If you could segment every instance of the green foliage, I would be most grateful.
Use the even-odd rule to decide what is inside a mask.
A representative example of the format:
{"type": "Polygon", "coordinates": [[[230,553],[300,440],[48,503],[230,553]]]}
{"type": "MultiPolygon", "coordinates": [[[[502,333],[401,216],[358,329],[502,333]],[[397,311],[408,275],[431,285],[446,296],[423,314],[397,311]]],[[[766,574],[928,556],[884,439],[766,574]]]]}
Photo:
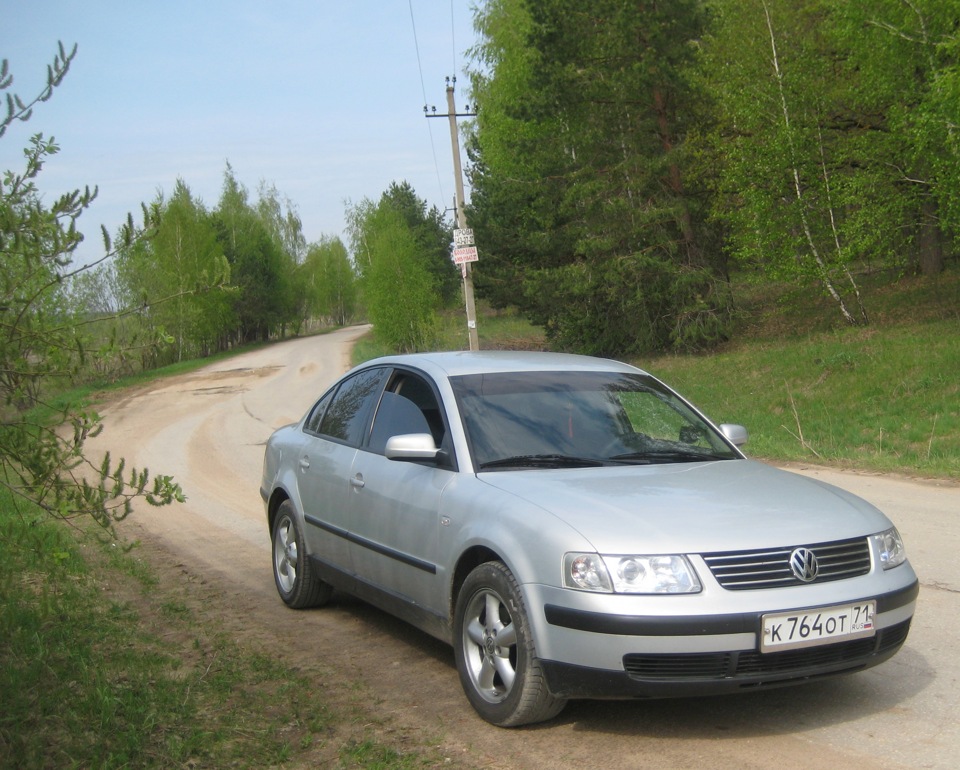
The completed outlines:
{"type": "Polygon", "coordinates": [[[532,320],[542,324],[555,347],[601,356],[613,356],[673,350],[697,350],[726,339],[733,300],[729,293],[706,269],[678,265],[651,255],[638,254],[605,261],[597,266],[583,262],[532,275],[528,299],[532,320]]]}
{"type": "Polygon", "coordinates": [[[865,7],[836,2],[837,32],[850,49],[851,67],[870,75],[858,95],[862,97],[858,107],[886,117],[886,127],[898,151],[885,156],[887,175],[894,180],[897,190],[909,201],[908,217],[903,220],[912,238],[911,262],[927,276],[942,272],[951,245],[955,248],[960,231],[960,149],[955,135],[960,113],[956,98],[960,68],[956,55],[960,46],[956,4],[951,0],[918,0],[909,3],[883,0],[865,7]]]}
{"type": "Polygon", "coordinates": [[[13,77],[9,71],[9,65],[6,59],[0,60],[0,91],[5,92],[6,113],[0,121],[0,139],[4,135],[8,127],[15,121],[27,122],[32,115],[33,108],[38,104],[49,100],[66,75],[77,51],[75,44],[68,54],[62,42],[58,45],[58,52],[51,65],[47,69],[47,83],[44,89],[30,102],[26,102],[17,94],[8,90],[13,82],[13,77]]]}
{"type": "Polygon", "coordinates": [[[576,348],[584,335],[567,331],[593,323],[604,347],[665,338],[642,332],[636,341],[622,324],[624,307],[642,330],[665,324],[661,318],[642,315],[654,306],[675,317],[686,331],[669,338],[697,346],[728,337],[731,326],[726,259],[770,277],[818,285],[848,324],[866,324],[870,316],[855,273],[865,266],[935,275],[942,271],[960,235],[960,149],[956,128],[960,123],[960,41],[954,0],[885,0],[868,4],[833,0],[715,0],[663,4],[579,3],[572,0],[492,0],[478,11],[472,98],[481,106],[468,146],[472,159],[473,203],[469,216],[484,258],[475,276],[478,293],[498,307],[516,304],[576,348]],[[708,312],[689,325],[690,303],[653,301],[653,286],[601,286],[601,282],[635,274],[616,265],[622,260],[710,271],[714,286],[698,293],[708,312]]]}
{"type": "Polygon", "coordinates": [[[957,42],[955,3],[929,0],[908,3],[892,0],[866,4],[832,0],[712,0],[713,22],[703,43],[700,70],[705,89],[717,97],[710,160],[722,170],[715,178],[715,210],[728,229],[728,249],[740,264],[755,267],[774,277],[817,281],[849,323],[864,323],[869,319],[852,270],[860,264],[918,270],[933,276],[944,268],[948,234],[957,232],[950,205],[957,187],[957,146],[951,139],[957,103],[942,101],[957,65],[948,52],[957,42]]]}
{"type": "Polygon", "coordinates": [[[674,346],[698,347],[726,336],[730,313],[725,291],[718,288],[723,265],[712,248],[718,239],[707,221],[699,190],[686,176],[685,137],[694,125],[698,95],[691,80],[692,42],[699,36],[703,21],[698,2],[670,3],[669,7],[603,2],[505,0],[487,4],[477,19],[482,39],[474,54],[484,68],[473,75],[474,96],[482,106],[469,147],[474,158],[473,202],[469,216],[484,258],[476,277],[478,291],[498,307],[515,302],[545,327],[556,343],[581,351],[612,353],[674,346]]]}
{"type": "Polygon", "coordinates": [[[458,271],[451,266],[450,251],[452,232],[441,211],[435,207],[428,209],[425,201],[418,197],[408,182],[397,183],[393,182],[382,195],[381,204],[391,208],[399,214],[417,242],[422,261],[431,275],[442,307],[449,307],[458,303],[460,298],[460,276],[458,271]]]}
{"type": "MultiPolygon", "coordinates": [[[[416,221],[411,225],[411,215],[425,212],[425,205],[408,206],[412,190],[394,187],[382,196],[378,205],[366,200],[348,211],[353,251],[367,312],[377,335],[383,342],[398,352],[422,350],[432,345],[436,335],[436,312],[443,300],[437,288],[435,244],[425,240],[424,229],[430,226],[430,219],[416,221]]],[[[454,273],[448,262],[447,269],[454,273]]]]}
{"type": "Polygon", "coordinates": [[[254,206],[249,203],[247,191],[238,183],[229,164],[224,176],[224,186],[215,216],[219,243],[230,265],[232,285],[236,290],[232,300],[236,320],[235,339],[242,343],[268,340],[272,334],[282,333],[286,325],[295,321],[298,316],[297,298],[293,286],[293,271],[302,248],[299,221],[290,210],[285,215],[273,192],[254,206]]]}
{"type": "Polygon", "coordinates": [[[114,523],[127,517],[132,511],[133,499],[141,498],[154,507],[185,500],[181,489],[169,476],[157,475],[151,479],[146,469],[127,469],[123,458],[114,463],[107,452],[98,463],[85,453],[85,439],[98,435],[101,426],[96,413],[66,409],[56,414],[56,420],[32,421],[28,415],[21,415],[16,421],[0,424],[0,486],[22,499],[30,502],[54,517],[65,520],[87,517],[95,521],[112,537],[114,523]]]}
{"type": "Polygon", "coordinates": [[[309,747],[314,737],[327,735],[335,719],[321,699],[330,689],[302,687],[303,672],[291,671],[272,656],[269,662],[228,638],[222,629],[199,626],[191,604],[195,599],[163,588],[148,568],[117,548],[102,549],[76,533],[29,515],[24,519],[11,513],[11,500],[0,492],[0,693],[0,768],[89,767],[274,766],[292,753],[289,743],[297,737],[309,747]]]}
{"type": "MultiPolygon", "coordinates": [[[[837,145],[839,122],[832,86],[842,64],[835,61],[820,6],[813,4],[757,0],[745,3],[717,2],[713,33],[705,46],[703,72],[717,96],[718,116],[715,140],[716,156],[723,165],[723,173],[718,176],[717,207],[729,228],[732,251],[741,264],[759,265],[774,277],[803,277],[816,280],[840,302],[841,311],[851,322],[856,321],[837,285],[849,278],[848,268],[857,247],[842,228],[841,212],[863,194],[858,203],[865,203],[871,187],[861,188],[857,183],[865,180],[849,172],[863,160],[852,145],[837,145]]],[[[861,232],[872,232],[868,225],[861,232]]]]}
{"type": "Polygon", "coordinates": [[[303,290],[303,317],[328,318],[334,325],[345,326],[357,310],[357,279],[347,249],[339,238],[324,238],[309,247],[304,263],[298,267],[295,277],[295,285],[303,290]]]}
{"type": "Polygon", "coordinates": [[[179,180],[169,201],[159,194],[151,207],[155,227],[151,239],[138,241],[122,251],[113,265],[117,281],[116,290],[128,304],[139,307],[139,319],[154,337],[159,331],[173,340],[165,355],[158,356],[151,362],[155,365],[211,353],[219,349],[222,340],[234,323],[229,296],[222,288],[229,276],[229,267],[218,242],[213,219],[200,203],[195,202],[184,180],[179,180]]]}
{"type": "Polygon", "coordinates": [[[259,223],[253,223],[252,230],[248,237],[240,240],[228,254],[234,276],[234,284],[238,290],[235,306],[237,317],[239,342],[268,341],[272,333],[292,318],[292,297],[289,292],[290,274],[284,270],[284,254],[259,223]]]}
{"type": "Polygon", "coordinates": [[[156,228],[150,241],[140,241],[123,250],[114,267],[115,293],[138,308],[138,318],[148,337],[159,336],[171,341],[166,353],[143,362],[145,368],[197,356],[207,356],[238,344],[267,340],[273,335],[282,335],[287,324],[299,325],[304,298],[293,277],[306,249],[300,221],[290,203],[282,200],[275,188],[263,186],[257,203],[251,203],[246,189],[240,185],[228,163],[219,205],[212,213],[194,199],[186,183],[179,179],[169,200],[160,194],[149,209],[156,228]]]}
{"type": "Polygon", "coordinates": [[[302,223],[296,212],[296,206],[290,199],[282,196],[275,186],[261,182],[256,209],[259,218],[265,225],[274,241],[278,243],[293,264],[299,264],[305,256],[307,244],[302,231],[302,223]]]}
{"type": "MultiPolygon", "coordinates": [[[[84,442],[101,430],[98,415],[68,405],[58,409],[49,408],[41,419],[37,409],[49,392],[69,385],[88,355],[84,319],[74,318],[62,286],[72,277],[90,269],[90,265],[71,271],[72,255],[83,238],[75,225],[97,194],[88,190],[63,194],[47,208],[35,185],[45,160],[58,151],[57,144],[37,134],[25,151],[25,171],[4,173],[0,187],[0,485],[22,504],[32,503],[56,518],[91,517],[111,536],[113,523],[131,513],[133,499],[142,498],[152,505],[164,505],[183,498],[180,489],[167,475],[150,478],[147,470],[127,469],[123,460],[113,463],[108,453],[103,459],[88,458],[84,442]]],[[[62,46],[48,73],[48,87],[30,105],[8,91],[8,115],[0,127],[4,128],[14,119],[27,120],[33,103],[46,100],[65,75],[76,49],[67,55],[62,46]]],[[[128,247],[137,239],[132,224],[121,232],[121,247],[128,247]]],[[[9,89],[12,83],[5,61],[0,69],[0,90],[9,89]]],[[[104,239],[110,258],[110,239],[104,239]]]]}

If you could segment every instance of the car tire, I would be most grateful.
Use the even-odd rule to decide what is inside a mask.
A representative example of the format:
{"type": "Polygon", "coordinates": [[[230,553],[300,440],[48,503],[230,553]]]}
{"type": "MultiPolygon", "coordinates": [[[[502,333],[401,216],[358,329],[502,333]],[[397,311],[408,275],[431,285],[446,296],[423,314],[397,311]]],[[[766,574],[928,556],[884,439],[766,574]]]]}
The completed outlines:
{"type": "Polygon", "coordinates": [[[297,520],[293,506],[289,500],[285,500],[278,509],[272,532],[273,569],[276,586],[281,599],[291,608],[298,609],[320,606],[328,602],[333,592],[333,587],[318,578],[308,557],[302,532],[297,520]]]}
{"type": "Polygon", "coordinates": [[[549,691],[537,657],[534,641],[518,583],[508,568],[502,562],[487,562],[474,569],[467,577],[457,597],[454,620],[454,642],[456,663],[461,683],[468,699],[479,715],[492,724],[503,727],[513,727],[549,720],[558,714],[566,704],[566,699],[555,697],[549,691]]]}

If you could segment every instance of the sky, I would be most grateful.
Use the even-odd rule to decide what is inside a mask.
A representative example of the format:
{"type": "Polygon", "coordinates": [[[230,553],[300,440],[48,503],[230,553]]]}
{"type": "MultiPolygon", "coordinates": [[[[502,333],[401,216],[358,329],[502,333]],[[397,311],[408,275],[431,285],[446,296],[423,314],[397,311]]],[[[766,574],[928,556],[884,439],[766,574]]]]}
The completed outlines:
{"type": "Polygon", "coordinates": [[[458,112],[469,102],[466,52],[474,43],[472,0],[164,0],[0,0],[0,58],[7,59],[15,93],[28,101],[41,91],[59,42],[79,48],[66,79],[50,100],[38,106],[29,122],[12,125],[0,140],[0,171],[23,170],[23,150],[34,133],[54,137],[62,150],[45,164],[37,183],[47,204],[64,192],[98,186],[98,198],[77,224],[87,238],[76,258],[90,260],[101,255],[100,225],[113,235],[131,211],[138,223],[142,204],[172,193],[178,178],[211,210],[218,204],[227,163],[254,200],[262,182],[272,186],[297,209],[308,243],[326,236],[344,236],[346,206],[366,198],[376,201],[392,182],[409,182],[421,199],[443,211],[453,206],[454,179],[448,120],[424,118],[424,103],[446,114],[446,77],[455,75],[458,112]]]}

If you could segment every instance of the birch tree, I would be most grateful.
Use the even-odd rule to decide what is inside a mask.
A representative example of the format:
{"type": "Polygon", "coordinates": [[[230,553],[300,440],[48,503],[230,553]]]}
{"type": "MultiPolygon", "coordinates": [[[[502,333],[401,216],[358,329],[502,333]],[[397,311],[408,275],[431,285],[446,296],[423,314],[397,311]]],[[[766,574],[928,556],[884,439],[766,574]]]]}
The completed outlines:
{"type": "Polygon", "coordinates": [[[367,198],[347,211],[352,250],[359,275],[359,282],[366,310],[378,338],[398,352],[412,352],[425,349],[435,341],[437,323],[436,310],[441,304],[435,281],[430,269],[430,262],[415,231],[393,205],[390,197],[386,193],[376,205],[367,198]]]}

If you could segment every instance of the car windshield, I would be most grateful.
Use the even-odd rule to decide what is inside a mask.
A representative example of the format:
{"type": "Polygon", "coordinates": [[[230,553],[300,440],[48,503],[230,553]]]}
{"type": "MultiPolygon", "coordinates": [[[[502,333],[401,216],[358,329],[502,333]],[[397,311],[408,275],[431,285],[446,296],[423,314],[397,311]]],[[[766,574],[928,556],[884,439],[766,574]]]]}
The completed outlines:
{"type": "Polygon", "coordinates": [[[734,459],[739,456],[724,439],[681,399],[651,377],[638,374],[611,372],[537,372],[469,374],[451,378],[476,470],[512,470],[530,468],[592,467],[605,465],[693,462],[734,459]]]}

